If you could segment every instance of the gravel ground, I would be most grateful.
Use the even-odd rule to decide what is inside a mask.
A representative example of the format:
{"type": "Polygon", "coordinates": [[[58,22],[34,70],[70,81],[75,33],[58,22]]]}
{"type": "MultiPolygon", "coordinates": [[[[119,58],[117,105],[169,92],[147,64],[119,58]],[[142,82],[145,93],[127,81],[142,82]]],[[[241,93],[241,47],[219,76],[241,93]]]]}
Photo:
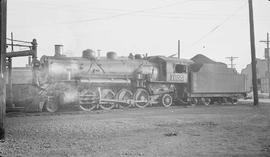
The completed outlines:
{"type": "Polygon", "coordinates": [[[7,118],[7,137],[5,143],[0,143],[0,156],[32,156],[36,157],[41,156],[64,156],[69,157],[69,156],[126,157],[144,156],[151,157],[186,157],[203,156],[207,157],[248,156],[252,157],[257,156],[270,156],[270,104],[266,104],[255,107],[249,104],[240,104],[238,105],[207,106],[187,107],[174,107],[170,108],[156,107],[141,109],[133,109],[121,110],[88,112],[75,112],[71,114],[56,114],[52,115],[44,114],[23,114],[15,116],[10,114],[7,118]]]}

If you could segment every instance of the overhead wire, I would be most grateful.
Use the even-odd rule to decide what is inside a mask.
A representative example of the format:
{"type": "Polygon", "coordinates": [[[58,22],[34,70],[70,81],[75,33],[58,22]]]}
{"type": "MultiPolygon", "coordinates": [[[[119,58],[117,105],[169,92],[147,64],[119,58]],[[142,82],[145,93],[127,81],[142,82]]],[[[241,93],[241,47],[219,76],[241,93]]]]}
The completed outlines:
{"type": "Polygon", "coordinates": [[[186,0],[184,1],[176,1],[176,2],[161,6],[154,7],[145,9],[143,9],[132,11],[116,14],[110,16],[97,18],[87,19],[83,20],[79,20],[71,22],[69,23],[75,23],[90,22],[94,21],[105,20],[114,18],[124,16],[140,13],[152,10],[162,9],[163,8],[171,7],[177,4],[184,4],[190,2],[190,0],[186,0]]]}
{"type": "MultiPolygon", "coordinates": [[[[66,21],[62,21],[62,22],[58,20],[55,24],[72,24],[97,21],[106,20],[118,17],[132,15],[148,17],[152,17],[168,19],[185,20],[215,20],[215,21],[226,16],[227,13],[223,15],[215,14],[207,12],[200,12],[202,11],[197,12],[197,14],[193,12],[188,13],[182,13],[181,10],[176,12],[160,12],[159,9],[176,6],[174,5],[179,4],[183,4],[188,2],[192,2],[196,1],[203,2],[211,1],[216,2],[226,2],[229,0],[223,1],[209,0],[190,0],[180,1],[178,0],[168,4],[155,7],[137,10],[122,9],[112,8],[99,8],[91,7],[91,9],[87,10],[87,13],[92,12],[99,14],[101,13],[106,14],[106,13],[110,14],[115,13],[115,14],[104,17],[97,17],[81,20],[66,21]],[[159,11],[157,12],[154,11],[159,11]]],[[[63,8],[76,8],[76,7],[66,4],[67,5],[63,5],[63,8]]],[[[221,26],[217,26],[210,31],[210,34],[219,28],[221,26]]],[[[258,19],[258,18],[255,20],[265,22],[269,22],[268,20],[262,19],[258,19]]],[[[50,3],[45,3],[45,6],[49,6],[56,7],[50,3]]],[[[242,0],[231,0],[234,2],[240,2],[244,0],[242,0]]],[[[44,4],[43,2],[40,4],[44,4]]],[[[34,4],[38,4],[40,3],[36,3],[34,4]]],[[[246,19],[242,19],[240,20],[244,20],[246,19]]],[[[230,13],[229,18],[231,15],[230,13]]],[[[204,35],[207,36],[209,35],[204,35]]]]}
{"type": "MultiPolygon", "coordinates": [[[[128,9],[105,8],[99,8],[91,7],[90,10],[87,6],[87,13],[92,12],[96,13],[97,14],[103,13],[104,14],[109,13],[120,12],[113,15],[108,16],[104,17],[97,17],[83,20],[79,20],[60,22],[56,22],[59,24],[67,24],[89,22],[94,21],[105,20],[122,16],[133,15],[133,14],[141,16],[150,17],[156,17],[172,19],[193,20],[200,20],[218,18],[224,15],[209,14],[207,15],[202,15],[204,13],[198,13],[200,14],[198,17],[196,14],[193,16],[194,13],[186,13],[188,14],[182,13],[171,13],[161,12],[159,13],[151,11],[156,10],[164,8],[173,6],[179,3],[179,2],[184,3],[198,1],[198,0],[193,0],[179,1],[179,0],[169,4],[150,8],[138,10],[133,10],[129,11],[128,9]],[[165,14],[171,14],[171,16],[165,16],[165,14]],[[99,11],[101,10],[102,12],[99,11]]],[[[42,2],[42,3],[35,1],[36,3],[33,4],[39,5],[38,4],[49,7],[55,7],[57,6],[51,4],[51,3],[42,2]]],[[[60,8],[70,8],[74,9],[78,8],[68,4],[64,4],[60,6],[62,7],[60,8]]],[[[214,2],[226,2],[229,0],[223,1],[203,0],[199,0],[200,3],[201,2],[213,1],[214,2]]],[[[235,2],[243,1],[244,0],[231,0],[235,2]]]]}
{"type": "Polygon", "coordinates": [[[203,40],[216,31],[222,26],[225,24],[234,17],[244,8],[248,5],[246,3],[242,5],[238,8],[238,9],[229,16],[222,21],[222,22],[218,24],[214,27],[208,32],[200,38],[191,44],[191,46],[193,46],[197,44],[203,40]]]}

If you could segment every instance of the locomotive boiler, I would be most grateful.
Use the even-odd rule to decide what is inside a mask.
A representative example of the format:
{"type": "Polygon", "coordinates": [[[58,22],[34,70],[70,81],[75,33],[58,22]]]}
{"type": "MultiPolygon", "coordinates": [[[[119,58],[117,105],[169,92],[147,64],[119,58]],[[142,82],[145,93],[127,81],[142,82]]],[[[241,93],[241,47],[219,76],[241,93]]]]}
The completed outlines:
{"type": "Polygon", "coordinates": [[[89,49],[84,51],[81,57],[67,57],[58,52],[58,47],[55,56],[43,56],[40,60],[39,76],[38,83],[41,90],[41,96],[46,100],[45,109],[50,112],[56,112],[60,106],[73,105],[77,105],[81,110],[90,111],[96,109],[100,109],[109,110],[113,108],[136,107],[142,108],[156,104],[161,104],[166,107],[170,107],[173,103],[178,101],[186,103],[195,104],[202,103],[207,105],[214,101],[229,101],[234,102],[240,96],[245,94],[245,80],[243,76],[234,71],[228,70],[227,66],[222,66],[218,64],[203,64],[191,60],[160,56],[143,56],[136,54],[134,57],[131,53],[129,57],[117,57],[116,52],[108,52],[106,57],[95,56],[95,52],[89,49]]]}
{"type": "Polygon", "coordinates": [[[99,108],[107,110],[117,107],[127,107],[136,106],[142,108],[158,102],[167,107],[171,106],[175,97],[180,96],[182,98],[183,94],[176,92],[176,89],[187,87],[188,79],[188,65],[192,63],[192,61],[183,59],[179,60],[174,58],[168,58],[160,56],[148,57],[142,57],[138,55],[126,57],[117,57],[116,52],[108,52],[106,57],[95,57],[93,50],[84,50],[82,57],[66,57],[57,52],[55,56],[43,56],[40,61],[39,85],[43,91],[43,96],[48,98],[45,107],[49,112],[55,112],[59,106],[64,106],[70,104],[77,104],[83,110],[90,111],[99,108]]]}

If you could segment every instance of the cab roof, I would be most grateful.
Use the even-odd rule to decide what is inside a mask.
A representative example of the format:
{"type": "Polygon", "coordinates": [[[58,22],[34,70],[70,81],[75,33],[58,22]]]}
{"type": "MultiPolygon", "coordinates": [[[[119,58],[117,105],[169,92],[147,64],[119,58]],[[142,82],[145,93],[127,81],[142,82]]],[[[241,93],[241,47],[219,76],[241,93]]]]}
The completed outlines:
{"type": "Polygon", "coordinates": [[[171,57],[159,56],[151,56],[150,58],[149,56],[149,61],[152,62],[158,62],[160,60],[167,63],[174,63],[178,64],[189,65],[195,63],[191,60],[187,59],[179,59],[175,57],[171,57]]]}

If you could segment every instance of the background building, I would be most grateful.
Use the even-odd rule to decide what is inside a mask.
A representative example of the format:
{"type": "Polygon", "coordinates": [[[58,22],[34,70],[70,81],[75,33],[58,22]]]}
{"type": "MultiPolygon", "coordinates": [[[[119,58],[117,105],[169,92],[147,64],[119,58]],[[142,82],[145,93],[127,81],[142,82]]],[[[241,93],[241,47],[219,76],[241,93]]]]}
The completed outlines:
{"type": "MultiPolygon", "coordinates": [[[[256,69],[257,71],[257,76],[258,90],[259,90],[263,93],[268,93],[269,91],[268,87],[267,70],[267,60],[265,59],[257,59],[256,69]]],[[[251,90],[252,88],[252,69],[251,64],[248,64],[245,69],[242,70],[241,73],[242,74],[246,75],[247,83],[247,88],[251,90]]]]}

